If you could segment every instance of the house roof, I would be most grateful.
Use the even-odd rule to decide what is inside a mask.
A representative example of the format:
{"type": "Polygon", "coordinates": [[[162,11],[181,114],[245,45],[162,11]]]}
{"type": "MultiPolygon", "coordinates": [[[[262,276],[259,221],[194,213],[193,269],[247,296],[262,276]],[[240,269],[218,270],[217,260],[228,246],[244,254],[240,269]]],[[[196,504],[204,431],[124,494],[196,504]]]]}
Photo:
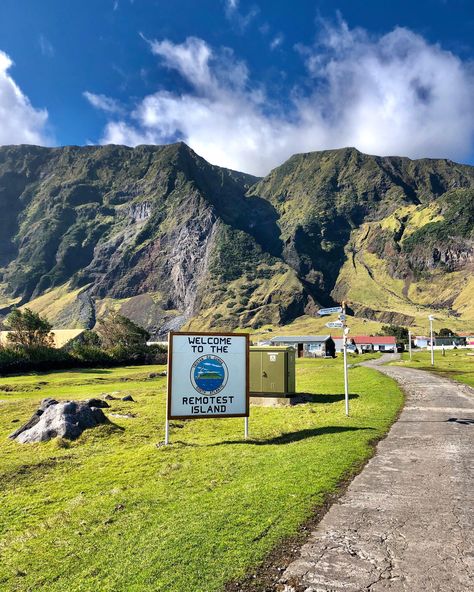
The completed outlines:
{"type": "Polygon", "coordinates": [[[279,336],[271,338],[270,341],[272,343],[311,343],[318,342],[320,343],[328,341],[332,337],[329,335],[306,335],[304,336],[279,336]]]}
{"type": "Polygon", "coordinates": [[[355,344],[368,344],[375,345],[373,344],[390,345],[396,345],[396,338],[393,336],[353,336],[352,339],[355,344]]]}

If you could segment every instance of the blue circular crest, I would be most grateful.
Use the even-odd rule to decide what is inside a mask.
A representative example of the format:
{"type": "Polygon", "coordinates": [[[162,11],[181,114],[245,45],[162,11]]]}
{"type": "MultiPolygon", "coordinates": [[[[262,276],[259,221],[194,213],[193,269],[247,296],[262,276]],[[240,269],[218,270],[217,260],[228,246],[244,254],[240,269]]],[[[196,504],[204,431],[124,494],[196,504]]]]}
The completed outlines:
{"type": "Polygon", "coordinates": [[[197,359],[191,367],[191,382],[196,391],[202,394],[215,394],[221,391],[225,386],[227,382],[228,374],[227,366],[223,360],[217,356],[211,355],[206,355],[197,359]]]}

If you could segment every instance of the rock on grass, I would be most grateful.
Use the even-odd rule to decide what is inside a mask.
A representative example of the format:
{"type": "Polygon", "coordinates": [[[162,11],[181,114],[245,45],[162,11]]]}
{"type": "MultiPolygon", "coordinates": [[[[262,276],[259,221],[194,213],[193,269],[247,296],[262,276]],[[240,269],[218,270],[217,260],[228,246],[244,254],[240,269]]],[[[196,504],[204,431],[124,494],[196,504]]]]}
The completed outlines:
{"type": "Polygon", "coordinates": [[[101,408],[109,406],[106,402],[96,399],[91,399],[84,401],[63,401],[59,402],[53,399],[44,399],[41,403],[39,408],[27,422],[8,437],[22,443],[44,442],[56,437],[72,440],[78,438],[85,429],[89,429],[101,424],[109,423],[101,408]]]}

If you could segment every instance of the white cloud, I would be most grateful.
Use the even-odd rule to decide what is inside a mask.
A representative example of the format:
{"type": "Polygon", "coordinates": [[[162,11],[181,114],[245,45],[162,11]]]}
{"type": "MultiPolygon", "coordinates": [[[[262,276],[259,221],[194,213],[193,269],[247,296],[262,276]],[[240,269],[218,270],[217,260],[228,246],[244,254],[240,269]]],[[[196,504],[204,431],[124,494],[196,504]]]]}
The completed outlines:
{"type": "Polygon", "coordinates": [[[474,77],[471,67],[449,52],[407,29],[397,28],[385,35],[374,39],[361,29],[351,30],[341,21],[336,27],[328,26],[313,47],[298,47],[308,69],[305,88],[293,88],[288,106],[273,102],[262,87],[252,83],[246,65],[236,59],[230,49],[215,51],[201,39],[189,38],[181,45],[167,41],[151,42],[152,51],[162,60],[164,66],[178,72],[189,84],[190,90],[182,93],[161,91],[145,97],[128,117],[107,125],[102,142],[133,144],[140,143],[160,143],[182,139],[210,162],[257,174],[264,174],[294,153],[347,146],[354,146],[365,152],[383,155],[396,154],[414,157],[447,157],[459,160],[467,157],[473,148],[474,120],[472,101],[474,94],[474,77]]]}
{"type": "Polygon", "coordinates": [[[32,106],[29,100],[23,93],[8,72],[13,63],[9,56],[0,50],[0,145],[11,144],[36,144],[43,145],[51,142],[46,131],[48,116],[47,110],[36,109],[32,106]]]}
{"type": "Polygon", "coordinates": [[[224,10],[226,18],[233,24],[241,31],[243,32],[258,15],[260,11],[258,7],[254,5],[250,9],[246,14],[242,13],[239,9],[239,0],[224,0],[225,10],[224,10]]]}
{"type": "Polygon", "coordinates": [[[273,50],[277,49],[283,43],[284,39],[284,38],[283,34],[279,33],[271,40],[270,45],[270,49],[273,50]]]}
{"type": "Polygon", "coordinates": [[[48,57],[54,57],[55,53],[54,47],[53,46],[49,40],[42,34],[41,34],[39,38],[39,43],[41,52],[43,56],[48,57]]]}
{"type": "Polygon", "coordinates": [[[105,95],[101,94],[95,94],[88,91],[84,91],[83,95],[92,106],[107,113],[112,114],[122,114],[125,112],[118,101],[105,95]]]}

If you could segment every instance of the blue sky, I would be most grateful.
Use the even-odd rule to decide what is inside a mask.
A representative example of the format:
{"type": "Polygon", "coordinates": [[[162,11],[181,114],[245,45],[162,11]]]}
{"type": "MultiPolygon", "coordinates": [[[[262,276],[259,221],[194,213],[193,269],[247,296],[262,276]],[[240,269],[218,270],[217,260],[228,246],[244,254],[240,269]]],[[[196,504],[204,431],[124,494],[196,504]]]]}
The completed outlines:
{"type": "Polygon", "coordinates": [[[295,152],[353,145],[365,152],[449,158],[474,163],[474,3],[467,0],[351,1],[177,0],[2,0],[0,7],[0,144],[31,143],[50,145],[100,143],[160,143],[183,139],[210,162],[263,175],[295,152]]]}

